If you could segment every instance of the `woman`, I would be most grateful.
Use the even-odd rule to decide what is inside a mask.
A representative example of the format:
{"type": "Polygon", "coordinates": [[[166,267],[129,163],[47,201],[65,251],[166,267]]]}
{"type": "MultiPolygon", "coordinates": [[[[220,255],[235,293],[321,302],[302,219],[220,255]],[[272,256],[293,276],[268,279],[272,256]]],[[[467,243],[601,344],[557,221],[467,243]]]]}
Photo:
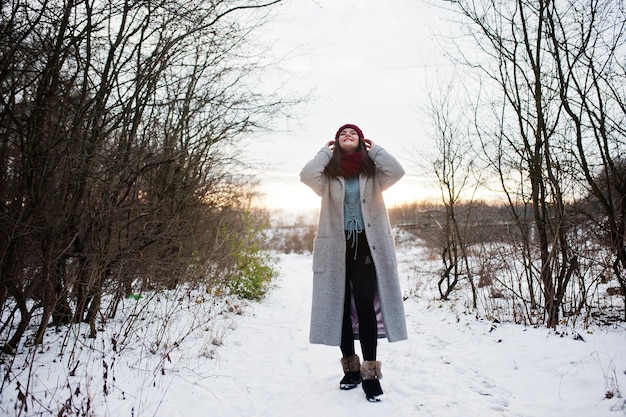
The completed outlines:
{"type": "Polygon", "coordinates": [[[300,175],[301,180],[322,198],[320,214],[313,256],[313,286],[310,343],[340,346],[342,354],[341,362],[344,374],[339,387],[344,390],[355,388],[361,383],[367,399],[373,402],[378,401],[383,392],[380,384],[382,363],[376,359],[378,337],[385,337],[391,342],[407,339],[406,325],[393,239],[382,193],[405,174],[399,162],[380,146],[365,138],[360,128],[352,124],[346,124],[337,131],[334,141],[329,141],[303,169],[300,175]],[[354,339],[360,340],[363,363],[355,352],[354,339]]]}

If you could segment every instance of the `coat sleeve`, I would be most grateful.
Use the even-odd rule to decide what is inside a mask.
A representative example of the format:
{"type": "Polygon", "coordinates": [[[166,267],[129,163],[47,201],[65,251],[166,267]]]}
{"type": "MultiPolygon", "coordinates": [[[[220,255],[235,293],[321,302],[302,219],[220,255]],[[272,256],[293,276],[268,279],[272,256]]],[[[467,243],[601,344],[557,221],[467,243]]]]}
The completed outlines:
{"type": "Polygon", "coordinates": [[[368,154],[375,163],[378,171],[377,177],[382,190],[385,190],[395,183],[404,176],[405,172],[403,168],[397,160],[383,148],[375,143],[369,151],[368,154]]]}
{"type": "Polygon", "coordinates": [[[316,154],[314,158],[307,163],[300,173],[300,178],[302,182],[311,188],[314,192],[321,197],[328,183],[328,178],[324,174],[324,170],[332,157],[332,152],[328,147],[324,147],[316,154]]]}

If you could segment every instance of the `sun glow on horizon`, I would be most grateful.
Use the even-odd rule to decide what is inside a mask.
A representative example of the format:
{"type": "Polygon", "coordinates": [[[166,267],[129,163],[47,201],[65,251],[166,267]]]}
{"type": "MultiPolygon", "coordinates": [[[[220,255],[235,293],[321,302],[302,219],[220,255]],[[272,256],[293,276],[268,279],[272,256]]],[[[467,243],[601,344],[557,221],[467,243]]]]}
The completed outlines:
{"type": "MultiPolygon", "coordinates": [[[[256,206],[265,208],[271,211],[287,213],[299,213],[304,214],[319,211],[321,200],[309,187],[299,181],[298,175],[284,175],[272,177],[268,175],[259,185],[260,197],[254,202],[256,206]]],[[[432,187],[427,187],[424,179],[407,175],[383,193],[386,205],[389,208],[398,205],[439,198],[439,192],[432,187]]]]}

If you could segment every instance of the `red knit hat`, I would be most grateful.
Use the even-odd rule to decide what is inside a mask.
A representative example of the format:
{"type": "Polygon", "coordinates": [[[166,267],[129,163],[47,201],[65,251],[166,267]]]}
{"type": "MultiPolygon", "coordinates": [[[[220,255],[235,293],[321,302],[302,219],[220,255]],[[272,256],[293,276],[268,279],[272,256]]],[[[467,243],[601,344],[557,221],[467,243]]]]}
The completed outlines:
{"type": "Polygon", "coordinates": [[[339,128],[335,136],[335,140],[337,140],[342,130],[349,128],[354,129],[357,133],[360,139],[362,140],[364,139],[364,135],[361,129],[357,126],[353,124],[345,124],[339,128]]]}

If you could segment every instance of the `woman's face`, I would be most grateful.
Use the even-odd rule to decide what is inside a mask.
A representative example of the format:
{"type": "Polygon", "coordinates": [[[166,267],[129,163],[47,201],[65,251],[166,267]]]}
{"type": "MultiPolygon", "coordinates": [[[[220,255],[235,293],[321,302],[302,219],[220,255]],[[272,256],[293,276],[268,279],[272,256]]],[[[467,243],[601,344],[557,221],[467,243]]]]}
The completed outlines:
{"type": "Polygon", "coordinates": [[[349,128],[344,128],[339,134],[337,141],[340,148],[344,153],[356,153],[359,148],[359,136],[356,130],[349,128]]]}

